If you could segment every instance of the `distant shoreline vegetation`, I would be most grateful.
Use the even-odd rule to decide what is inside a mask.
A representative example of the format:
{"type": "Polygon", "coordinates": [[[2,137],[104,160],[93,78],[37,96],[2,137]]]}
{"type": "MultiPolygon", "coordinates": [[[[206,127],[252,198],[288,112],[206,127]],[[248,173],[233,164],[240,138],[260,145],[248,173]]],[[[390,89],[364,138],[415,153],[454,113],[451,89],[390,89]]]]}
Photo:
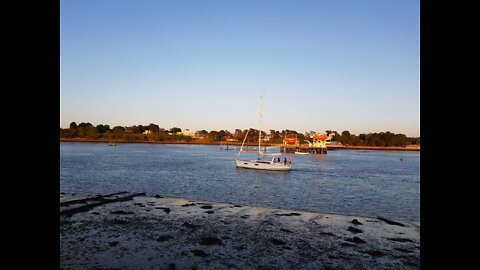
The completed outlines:
{"type": "MultiPolygon", "coordinates": [[[[249,131],[245,143],[258,143],[258,130],[250,128],[249,130],[236,129],[234,134],[227,130],[211,131],[202,130],[193,132],[187,129],[183,130],[177,127],[174,127],[168,130],[151,123],[145,126],[141,125],[127,126],[116,126],[112,128],[108,125],[99,124],[95,126],[90,123],[81,122],[78,126],[75,122],[71,122],[69,128],[60,128],[60,139],[64,140],[87,141],[113,141],[136,142],[140,141],[145,142],[169,142],[212,143],[229,142],[234,143],[243,142],[248,130],[249,131]]],[[[347,131],[340,132],[328,130],[322,133],[327,135],[334,134],[331,141],[347,146],[398,147],[405,147],[413,145],[420,145],[420,137],[408,137],[403,134],[395,134],[388,131],[384,132],[354,135],[347,131]]],[[[302,144],[317,132],[313,131],[302,133],[292,130],[285,129],[281,131],[271,130],[267,133],[262,131],[262,137],[267,144],[282,144],[284,138],[297,138],[298,142],[302,144]]]]}

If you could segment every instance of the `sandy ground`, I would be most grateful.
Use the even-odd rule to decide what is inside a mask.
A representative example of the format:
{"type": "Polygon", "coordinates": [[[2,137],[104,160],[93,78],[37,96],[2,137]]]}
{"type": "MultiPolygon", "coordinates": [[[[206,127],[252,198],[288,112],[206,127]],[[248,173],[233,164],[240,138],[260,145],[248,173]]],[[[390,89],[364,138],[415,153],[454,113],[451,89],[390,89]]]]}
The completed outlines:
{"type": "Polygon", "coordinates": [[[334,269],[420,269],[420,223],[395,222],[386,219],[345,216],[247,206],[172,198],[150,197],[137,194],[122,193],[104,196],[60,194],[60,265],[62,269],[334,269]]]}

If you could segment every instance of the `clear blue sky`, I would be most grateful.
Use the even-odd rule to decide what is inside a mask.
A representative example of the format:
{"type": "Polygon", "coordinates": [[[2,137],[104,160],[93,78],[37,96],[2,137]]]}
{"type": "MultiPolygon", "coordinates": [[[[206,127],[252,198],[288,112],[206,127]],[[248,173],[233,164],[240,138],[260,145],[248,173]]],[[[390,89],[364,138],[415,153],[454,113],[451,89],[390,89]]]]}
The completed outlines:
{"type": "Polygon", "coordinates": [[[195,130],[209,130],[258,128],[258,107],[261,88],[265,88],[263,129],[307,131],[346,130],[353,134],[387,131],[420,137],[420,58],[419,1],[409,0],[384,1],[302,0],[258,0],[254,1],[214,0],[60,0],[60,127],[68,127],[71,122],[128,126],[153,123],[167,129],[174,127],[195,130]]]}

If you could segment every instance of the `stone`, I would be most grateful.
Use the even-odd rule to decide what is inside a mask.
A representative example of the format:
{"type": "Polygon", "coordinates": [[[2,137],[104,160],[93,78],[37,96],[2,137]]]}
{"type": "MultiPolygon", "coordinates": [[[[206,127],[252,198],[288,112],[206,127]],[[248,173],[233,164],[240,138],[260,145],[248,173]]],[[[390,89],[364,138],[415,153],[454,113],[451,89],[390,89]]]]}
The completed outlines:
{"type": "Polygon", "coordinates": [[[356,219],[353,219],[351,222],[352,224],[357,225],[361,225],[363,224],[356,219]]]}

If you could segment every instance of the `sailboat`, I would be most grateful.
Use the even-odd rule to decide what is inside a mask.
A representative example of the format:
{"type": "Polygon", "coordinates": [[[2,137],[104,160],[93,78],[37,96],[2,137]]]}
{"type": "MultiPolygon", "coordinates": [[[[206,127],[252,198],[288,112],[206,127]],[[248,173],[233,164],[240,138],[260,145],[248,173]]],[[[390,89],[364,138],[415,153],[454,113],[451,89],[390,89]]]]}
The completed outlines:
{"type": "Polygon", "coordinates": [[[281,171],[287,171],[291,170],[291,161],[287,160],[286,156],[283,161],[277,156],[281,153],[266,153],[266,147],[264,152],[261,151],[261,145],[262,137],[261,139],[262,129],[262,118],[263,114],[262,110],[263,105],[264,89],[262,89],[262,93],[260,101],[260,110],[259,108],[260,124],[258,146],[258,160],[244,160],[238,158],[241,153],[243,149],[244,144],[250,130],[248,130],[246,134],[239,152],[234,159],[236,163],[236,167],[254,169],[262,170],[281,171]],[[271,160],[262,160],[266,156],[273,156],[271,160]]]}

